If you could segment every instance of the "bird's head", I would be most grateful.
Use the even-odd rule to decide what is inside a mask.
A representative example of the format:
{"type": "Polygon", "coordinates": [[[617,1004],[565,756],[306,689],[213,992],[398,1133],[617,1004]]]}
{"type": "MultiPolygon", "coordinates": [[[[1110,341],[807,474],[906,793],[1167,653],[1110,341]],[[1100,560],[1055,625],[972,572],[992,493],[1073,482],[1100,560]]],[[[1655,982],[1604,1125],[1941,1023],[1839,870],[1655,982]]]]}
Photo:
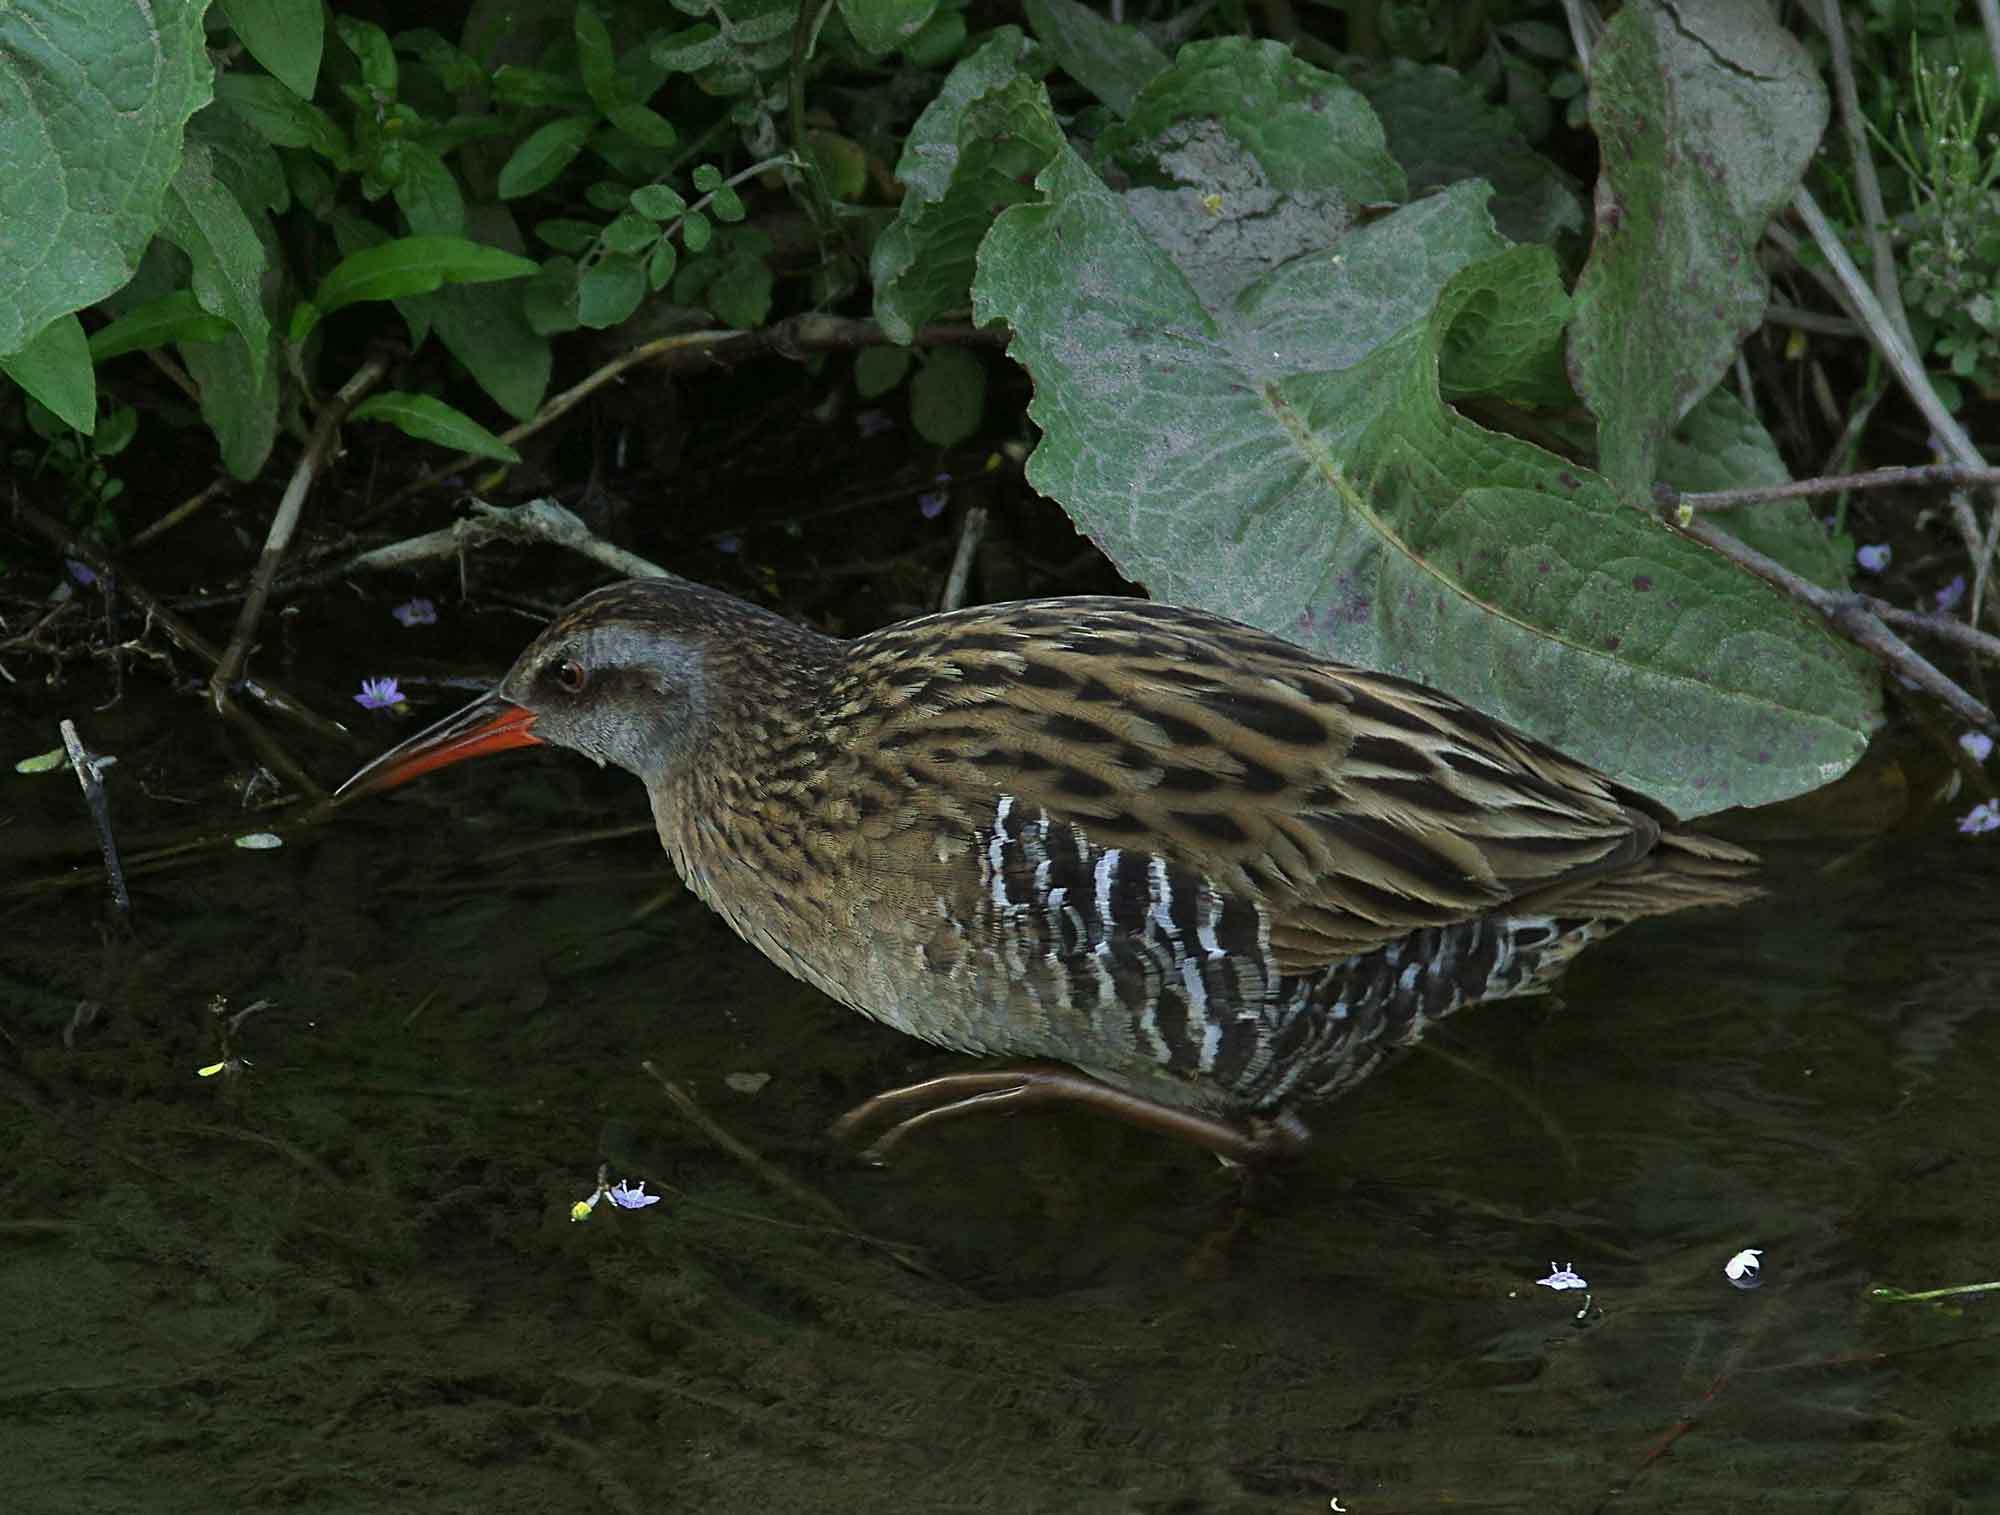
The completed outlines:
{"type": "Polygon", "coordinates": [[[530,644],[491,692],[384,753],[349,778],[336,794],[342,800],[390,789],[439,767],[512,748],[546,744],[569,748],[603,764],[616,764],[653,785],[683,765],[702,728],[708,705],[708,645],[717,630],[713,619],[701,616],[706,602],[741,603],[678,580],[635,580],[596,591],[568,607],[530,644]]]}

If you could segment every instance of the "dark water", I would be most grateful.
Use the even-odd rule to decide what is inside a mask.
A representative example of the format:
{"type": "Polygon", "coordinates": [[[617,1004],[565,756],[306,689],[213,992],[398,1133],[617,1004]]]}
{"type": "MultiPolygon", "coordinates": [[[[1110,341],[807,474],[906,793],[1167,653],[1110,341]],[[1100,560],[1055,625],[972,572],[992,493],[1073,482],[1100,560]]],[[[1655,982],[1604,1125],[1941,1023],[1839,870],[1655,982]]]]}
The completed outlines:
{"type": "MultiPolygon", "coordinates": [[[[261,853],[215,848],[137,880],[134,929],[107,929],[97,887],[0,897],[0,1485],[10,1513],[207,1510],[1276,1512],[1437,1510],[1938,1512],[2000,1509],[2000,1305],[1879,1305],[1871,1285],[1919,1289],[2000,1278],[2000,936],[1995,849],[1940,829],[1884,843],[1774,847],[1771,897],[1735,914],[1637,925],[1577,964],[1562,1003],[1484,1007],[1314,1121],[1315,1149],[1239,1235],[1223,1240],[1234,1186],[1207,1156],[1082,1116],[970,1122],[913,1144],[890,1172],[859,1170],[828,1148],[825,1122],[880,1086],[961,1065],[834,1007],[766,965],[675,884],[649,835],[566,843],[573,831],[645,819],[637,784],[540,753],[443,773],[261,853]],[[685,1121],[640,1064],[648,1059],[730,1133],[845,1217],[776,1188],[685,1121]],[[655,1208],[569,1219],[602,1165],[669,1196],[655,1208]],[[227,1017],[260,1001],[225,1049],[251,1067],[203,1079],[227,1017]],[[1722,1265],[1745,1246],[1764,1250],[1764,1287],[1732,1288],[1722,1265]],[[1588,1291],[1537,1287],[1552,1264],[1574,1264],[1588,1291]]],[[[0,887],[50,875],[67,847],[87,878],[92,847],[71,782],[8,777],[0,887]]],[[[112,770],[129,849],[171,826],[262,828],[274,818],[175,803],[173,753],[112,770]]],[[[212,742],[197,710],[179,707],[183,764],[212,742]]]]}

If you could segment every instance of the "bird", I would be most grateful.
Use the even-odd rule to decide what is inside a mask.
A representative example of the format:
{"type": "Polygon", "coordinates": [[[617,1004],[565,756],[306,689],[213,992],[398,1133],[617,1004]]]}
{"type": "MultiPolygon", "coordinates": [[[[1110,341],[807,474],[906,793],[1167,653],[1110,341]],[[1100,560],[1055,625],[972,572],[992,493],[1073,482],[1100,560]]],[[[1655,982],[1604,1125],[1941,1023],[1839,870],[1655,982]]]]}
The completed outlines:
{"type": "Polygon", "coordinates": [[[1120,596],[1056,596],[928,614],[842,640],[710,587],[670,575],[619,581],[586,594],[555,616],[489,693],[382,754],[339,788],[342,804],[465,759],[531,745],[563,747],[642,780],[662,846],[687,886],[779,967],[853,1009],[934,1045],[1011,1064],[945,1074],[874,1096],[834,1125],[845,1139],[889,1123],[863,1155],[879,1161],[914,1131],[983,1111],[1078,1104],[1255,1166],[1299,1153],[1311,1135],[1299,1108],[1344,1093],[1442,1017],[1472,1004],[1549,991],[1579,950],[1633,920],[1695,906],[1736,904],[1756,893],[1754,853],[1684,825],[1659,802],[1424,684],[1330,660],[1267,632],[1203,610],[1120,596]]]}

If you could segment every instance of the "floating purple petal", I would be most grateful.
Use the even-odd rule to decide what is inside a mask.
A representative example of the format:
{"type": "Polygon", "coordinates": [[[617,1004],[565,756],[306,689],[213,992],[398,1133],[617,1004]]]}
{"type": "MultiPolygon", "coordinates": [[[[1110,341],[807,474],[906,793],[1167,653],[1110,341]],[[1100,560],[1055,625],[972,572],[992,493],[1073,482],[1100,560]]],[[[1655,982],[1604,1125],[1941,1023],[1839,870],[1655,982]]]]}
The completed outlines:
{"type": "Polygon", "coordinates": [[[392,615],[405,627],[435,624],[439,618],[434,603],[428,598],[418,597],[392,609],[392,615]]]}
{"type": "Polygon", "coordinates": [[[377,679],[363,679],[361,692],[352,698],[365,709],[378,709],[392,707],[402,703],[403,696],[394,677],[377,679]]]}

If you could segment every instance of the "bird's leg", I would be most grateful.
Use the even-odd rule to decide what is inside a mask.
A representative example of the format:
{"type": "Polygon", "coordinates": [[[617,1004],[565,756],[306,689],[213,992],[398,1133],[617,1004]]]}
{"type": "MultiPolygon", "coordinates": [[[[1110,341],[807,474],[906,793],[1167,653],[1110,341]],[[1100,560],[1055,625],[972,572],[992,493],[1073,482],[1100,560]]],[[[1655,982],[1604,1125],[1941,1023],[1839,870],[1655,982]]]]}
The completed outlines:
{"type": "Polygon", "coordinates": [[[862,1160],[879,1165],[912,1132],[949,1119],[985,1112],[1010,1112],[1031,1106],[1070,1102],[1126,1121],[1142,1128],[1187,1140],[1212,1150],[1230,1162],[1254,1167],[1297,1154],[1309,1139],[1309,1132],[1298,1118],[1286,1113],[1242,1126],[1131,1094],[1059,1064],[1028,1064],[1005,1069],[942,1076],[878,1094],[847,1113],[830,1128],[835,1139],[845,1141],[879,1117],[911,1109],[861,1152],[862,1160]]]}

